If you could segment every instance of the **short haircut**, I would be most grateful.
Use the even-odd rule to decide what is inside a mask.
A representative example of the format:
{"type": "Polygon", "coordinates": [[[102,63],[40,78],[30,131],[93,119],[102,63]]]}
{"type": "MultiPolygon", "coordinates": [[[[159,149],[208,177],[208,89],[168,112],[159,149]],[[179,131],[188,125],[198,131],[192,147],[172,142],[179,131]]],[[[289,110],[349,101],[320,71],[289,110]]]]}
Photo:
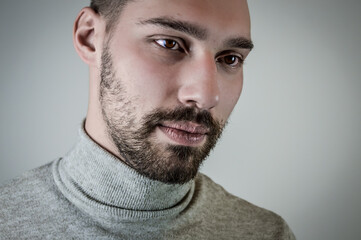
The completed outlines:
{"type": "Polygon", "coordinates": [[[119,18],[121,12],[124,7],[127,3],[131,1],[132,0],[91,0],[90,6],[95,12],[99,14],[105,19],[106,23],[106,32],[108,33],[112,30],[119,18]]]}

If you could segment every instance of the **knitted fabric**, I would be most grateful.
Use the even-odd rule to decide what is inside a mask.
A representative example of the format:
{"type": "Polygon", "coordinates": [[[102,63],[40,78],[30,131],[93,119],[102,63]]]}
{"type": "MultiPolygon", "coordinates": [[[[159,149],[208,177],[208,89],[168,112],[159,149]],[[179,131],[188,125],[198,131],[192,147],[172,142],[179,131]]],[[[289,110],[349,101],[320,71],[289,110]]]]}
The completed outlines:
{"type": "Polygon", "coordinates": [[[248,239],[295,239],[290,229],[281,217],[267,210],[258,207],[228,193],[220,186],[204,175],[199,173],[195,179],[185,184],[166,184],[146,178],[130,168],[91,140],[81,128],[79,141],[75,147],[65,156],[42,167],[32,170],[0,187],[0,239],[248,239]]]}

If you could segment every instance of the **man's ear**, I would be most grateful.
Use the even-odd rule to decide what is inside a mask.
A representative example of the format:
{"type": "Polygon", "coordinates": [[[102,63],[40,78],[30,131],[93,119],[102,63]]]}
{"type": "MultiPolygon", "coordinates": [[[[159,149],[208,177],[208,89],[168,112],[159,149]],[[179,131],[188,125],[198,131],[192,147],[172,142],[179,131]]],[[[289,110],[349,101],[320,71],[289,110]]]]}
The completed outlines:
{"type": "Polygon", "coordinates": [[[95,65],[97,62],[97,51],[99,51],[98,47],[100,39],[96,39],[103,36],[103,30],[101,26],[101,20],[100,15],[96,13],[92,8],[86,7],[81,10],[76,19],[74,24],[73,35],[73,43],[76,50],[78,54],[83,61],[89,65],[95,65]]]}

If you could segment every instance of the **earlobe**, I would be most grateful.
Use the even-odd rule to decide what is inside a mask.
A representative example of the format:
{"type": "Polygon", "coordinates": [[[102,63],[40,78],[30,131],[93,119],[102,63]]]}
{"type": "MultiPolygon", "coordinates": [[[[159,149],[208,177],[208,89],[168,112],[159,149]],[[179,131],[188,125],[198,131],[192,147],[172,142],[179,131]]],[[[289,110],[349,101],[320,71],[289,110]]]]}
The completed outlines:
{"type": "Polygon", "coordinates": [[[96,13],[91,9],[91,8],[87,7],[82,9],[77,18],[74,24],[73,36],[73,40],[74,46],[77,52],[82,60],[89,65],[92,65],[96,63],[97,39],[96,41],[97,31],[100,31],[99,27],[100,16],[96,13]]]}

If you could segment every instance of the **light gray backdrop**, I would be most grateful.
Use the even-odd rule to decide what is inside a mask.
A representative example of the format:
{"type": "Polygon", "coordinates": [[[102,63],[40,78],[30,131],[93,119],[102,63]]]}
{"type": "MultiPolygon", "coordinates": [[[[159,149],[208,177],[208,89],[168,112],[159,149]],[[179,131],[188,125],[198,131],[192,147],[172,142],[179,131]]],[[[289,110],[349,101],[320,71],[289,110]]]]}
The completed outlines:
{"type": "MultiPolygon", "coordinates": [[[[202,170],[232,193],[278,213],[286,219],[299,239],[352,239],[361,240],[361,35],[361,2],[357,0],[314,0],[292,1],[282,0],[262,1],[250,0],[250,6],[255,47],[245,66],[245,88],[222,140],[202,170]]],[[[65,154],[76,141],[77,130],[86,113],[88,84],[87,66],[77,57],[72,45],[72,24],[77,13],[88,1],[61,0],[35,0],[29,1],[1,0],[0,21],[0,183],[27,170],[46,163],[65,154]]]]}

